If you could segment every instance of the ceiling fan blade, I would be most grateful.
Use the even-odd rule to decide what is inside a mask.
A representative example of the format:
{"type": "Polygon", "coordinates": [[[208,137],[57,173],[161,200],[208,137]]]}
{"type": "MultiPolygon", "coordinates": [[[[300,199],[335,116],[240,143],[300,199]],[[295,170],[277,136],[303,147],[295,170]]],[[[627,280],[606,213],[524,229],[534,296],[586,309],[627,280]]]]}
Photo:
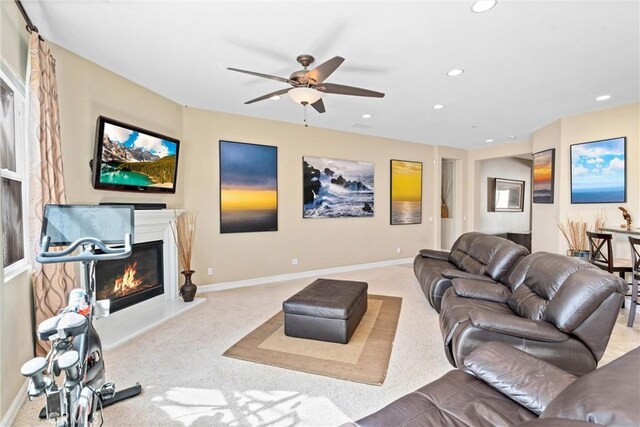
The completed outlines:
{"type": "Polygon", "coordinates": [[[326,93],[346,95],[356,96],[371,97],[381,98],[386,95],[383,93],[361,88],[343,85],[328,83],[324,83],[316,87],[316,89],[322,92],[326,93]]]}
{"type": "Polygon", "coordinates": [[[306,76],[310,81],[311,79],[313,84],[320,84],[327,78],[343,63],[345,59],[339,56],[337,56],[320,65],[308,72],[307,72],[306,76]]]}
{"type": "Polygon", "coordinates": [[[234,71],[247,74],[264,78],[278,81],[286,83],[290,83],[290,80],[287,78],[280,77],[261,73],[255,72],[229,67],[228,70],[234,71]]]}
{"type": "Polygon", "coordinates": [[[325,113],[325,107],[322,98],[320,98],[315,102],[310,105],[319,113],[325,113]]]}
{"type": "Polygon", "coordinates": [[[285,88],[287,89],[283,89],[264,95],[246,102],[244,103],[246,104],[250,104],[276,96],[282,95],[287,93],[290,90],[294,88],[285,88]]]}

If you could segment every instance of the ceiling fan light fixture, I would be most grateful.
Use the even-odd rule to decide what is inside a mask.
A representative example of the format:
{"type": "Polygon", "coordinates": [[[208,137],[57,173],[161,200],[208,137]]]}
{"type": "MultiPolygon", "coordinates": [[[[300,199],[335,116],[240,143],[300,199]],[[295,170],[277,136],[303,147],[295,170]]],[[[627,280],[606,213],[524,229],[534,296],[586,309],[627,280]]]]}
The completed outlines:
{"type": "Polygon", "coordinates": [[[474,2],[471,8],[472,11],[476,13],[481,13],[486,12],[495,7],[497,3],[497,0],[479,0],[475,2],[474,2]]]}
{"type": "Polygon", "coordinates": [[[288,92],[289,97],[295,102],[304,105],[308,104],[312,104],[321,99],[322,93],[314,89],[307,87],[298,87],[290,90],[288,92]]]}

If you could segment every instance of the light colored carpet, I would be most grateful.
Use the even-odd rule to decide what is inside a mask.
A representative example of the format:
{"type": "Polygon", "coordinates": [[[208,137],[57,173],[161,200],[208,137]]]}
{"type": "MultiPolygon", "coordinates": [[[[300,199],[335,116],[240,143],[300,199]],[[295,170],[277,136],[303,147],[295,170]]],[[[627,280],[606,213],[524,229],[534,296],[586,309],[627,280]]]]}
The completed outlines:
{"type": "MultiPolygon", "coordinates": [[[[331,426],[362,417],[437,378],[452,368],[446,360],[439,330],[437,313],[428,305],[413,274],[411,265],[404,265],[330,275],[338,279],[367,281],[371,294],[394,295],[404,299],[385,383],[379,387],[356,383],[222,357],[223,352],[280,310],[282,301],[309,284],[313,279],[295,280],[272,285],[201,294],[208,301],[184,314],[168,321],[138,338],[106,353],[107,378],[123,389],[139,381],[144,387],[142,395],[105,409],[105,426],[331,426]]],[[[622,310],[605,357],[609,361],[640,344],[640,320],[632,329],[626,327],[627,310],[622,310]]],[[[43,404],[42,398],[24,404],[15,422],[17,426],[49,426],[48,422],[37,420],[37,414],[43,404]]]]}
{"type": "Polygon", "coordinates": [[[239,359],[352,381],[375,385],[380,385],[384,382],[396,332],[402,299],[397,297],[368,294],[368,307],[352,337],[347,344],[320,341],[286,336],[284,332],[284,313],[280,312],[254,330],[226,351],[223,355],[239,359]]]}

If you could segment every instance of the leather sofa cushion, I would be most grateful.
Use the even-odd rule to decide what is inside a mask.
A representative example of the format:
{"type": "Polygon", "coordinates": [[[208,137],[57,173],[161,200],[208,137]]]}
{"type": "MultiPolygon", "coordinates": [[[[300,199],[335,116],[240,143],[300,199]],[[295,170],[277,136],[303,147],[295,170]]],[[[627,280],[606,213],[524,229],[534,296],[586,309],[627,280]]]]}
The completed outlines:
{"type": "Polygon", "coordinates": [[[534,414],[515,402],[508,399],[479,379],[461,370],[452,370],[437,380],[397,400],[381,410],[356,422],[355,425],[363,427],[401,426],[410,427],[435,426],[468,427],[473,426],[508,426],[536,418],[534,414]]]}
{"type": "Polygon", "coordinates": [[[488,276],[475,274],[455,269],[442,270],[441,275],[446,278],[453,279],[459,278],[464,279],[472,279],[478,281],[482,281],[490,283],[496,283],[488,276]]]}
{"type": "Polygon", "coordinates": [[[349,319],[353,313],[359,306],[358,302],[363,298],[367,298],[367,291],[368,285],[366,282],[324,279],[321,278],[316,280],[302,290],[283,302],[283,310],[285,313],[325,318],[338,319],[349,319]]]}
{"type": "Polygon", "coordinates": [[[640,347],[639,347],[590,374],[579,378],[562,391],[547,407],[545,411],[541,414],[541,418],[568,418],[606,425],[619,426],[640,426],[640,412],[639,408],[640,394],[640,382],[638,378],[638,368],[640,364],[640,347]]]}
{"type": "Polygon", "coordinates": [[[472,325],[485,330],[532,340],[546,342],[563,342],[569,340],[569,335],[560,331],[552,324],[543,320],[534,320],[521,318],[513,314],[509,314],[501,313],[489,310],[478,309],[474,309],[469,312],[469,317],[472,325]]]}
{"type": "Polygon", "coordinates": [[[457,295],[466,298],[471,298],[502,303],[506,303],[508,300],[511,293],[510,289],[505,285],[497,283],[488,283],[484,280],[480,281],[476,280],[462,279],[454,279],[452,282],[454,289],[457,295]]]}
{"type": "Polygon", "coordinates": [[[423,249],[419,251],[420,255],[425,258],[437,259],[441,260],[448,261],[450,253],[445,251],[439,251],[427,249],[423,249]]]}
{"type": "Polygon", "coordinates": [[[576,379],[576,377],[556,367],[503,343],[495,342],[490,342],[472,352],[464,361],[464,366],[486,383],[536,414],[541,414],[552,400],[563,390],[576,379]]]}

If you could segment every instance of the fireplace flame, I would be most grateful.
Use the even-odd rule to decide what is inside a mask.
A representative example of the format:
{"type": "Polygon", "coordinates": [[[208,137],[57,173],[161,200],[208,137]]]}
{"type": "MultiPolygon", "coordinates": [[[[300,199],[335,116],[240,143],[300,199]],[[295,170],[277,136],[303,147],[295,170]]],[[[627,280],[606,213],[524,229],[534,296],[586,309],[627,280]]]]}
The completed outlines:
{"type": "Polygon", "coordinates": [[[135,276],[137,272],[137,261],[132,264],[127,264],[124,274],[120,277],[116,279],[113,290],[113,294],[118,297],[124,296],[130,293],[130,291],[139,288],[143,281],[142,279],[136,279],[135,276]]]}

